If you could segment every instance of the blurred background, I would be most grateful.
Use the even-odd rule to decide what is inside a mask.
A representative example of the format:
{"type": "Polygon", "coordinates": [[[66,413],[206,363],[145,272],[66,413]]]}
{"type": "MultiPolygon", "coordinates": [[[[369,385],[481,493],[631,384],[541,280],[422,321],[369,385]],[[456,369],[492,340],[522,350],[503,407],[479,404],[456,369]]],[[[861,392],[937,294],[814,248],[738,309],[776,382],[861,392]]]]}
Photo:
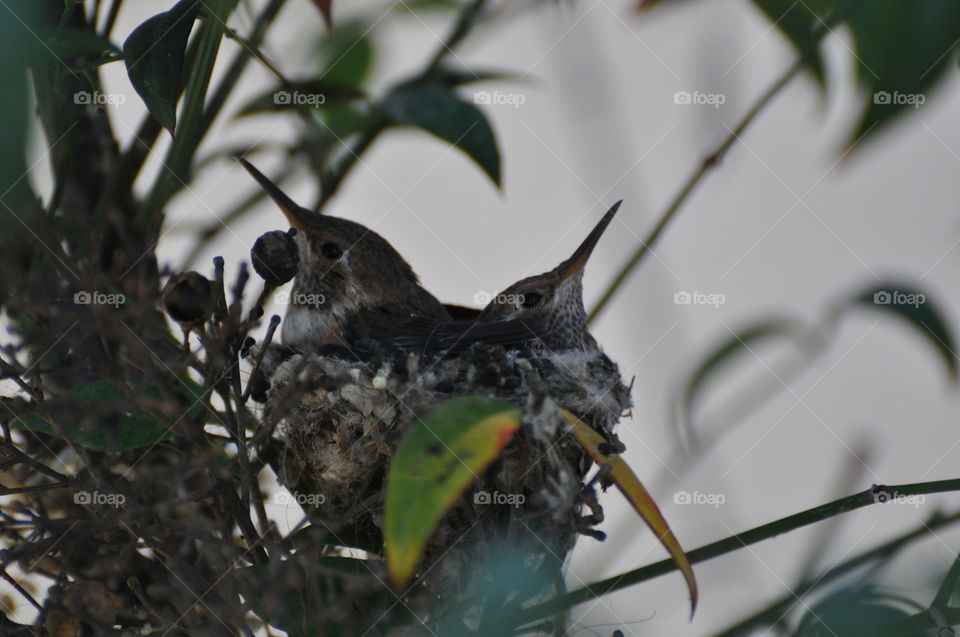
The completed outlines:
{"type": "MultiPolygon", "coordinates": [[[[823,42],[828,91],[822,92],[810,74],[799,75],[763,112],[700,186],[654,248],[593,325],[593,333],[633,387],[634,413],[619,424],[627,460],[655,496],[683,547],[689,549],[877,484],[954,478],[960,459],[957,392],[934,348],[902,319],[866,308],[843,314],[833,338],[821,348],[784,340],[754,345],[699,392],[691,422],[700,445],[685,444],[676,424],[677,401],[695,368],[713,349],[743,328],[773,316],[814,325],[847,298],[892,280],[921,289],[954,327],[960,320],[960,179],[960,82],[955,61],[925,103],[848,152],[847,141],[861,114],[849,34],[841,27],[823,42]]],[[[407,258],[427,288],[446,302],[475,306],[517,279],[552,268],[569,255],[613,201],[625,202],[587,268],[584,290],[590,308],[700,161],[735,127],[750,106],[796,59],[796,51],[748,0],[674,3],[638,14],[633,2],[594,1],[571,3],[499,3],[497,20],[475,30],[451,59],[470,67],[513,75],[462,89],[487,113],[499,141],[504,172],[500,191],[461,151],[412,129],[388,131],[365,154],[326,211],[366,224],[385,237],[407,258]]],[[[692,622],[684,582],[676,572],[573,609],[573,634],[711,635],[793,589],[798,579],[915,527],[955,493],[917,503],[870,507],[695,566],[702,599],[692,622]]],[[[370,42],[372,95],[421,67],[448,29],[452,12],[361,0],[334,4],[334,24],[359,23],[370,42]]],[[[183,268],[196,235],[257,189],[239,166],[222,156],[171,202],[159,251],[163,264],[183,268]]],[[[572,588],[665,558],[665,552],[615,489],[604,496],[606,542],[581,538],[570,563],[568,585],[572,588]]],[[[960,547],[960,531],[937,532],[899,555],[877,579],[885,590],[927,603],[960,547]]],[[[261,50],[288,77],[303,77],[316,67],[326,29],[314,5],[289,1],[261,50]]],[[[204,153],[258,145],[274,146],[252,160],[269,175],[281,164],[280,144],[299,135],[294,116],[272,115],[220,120],[200,148],[204,153]]],[[[286,228],[276,207],[264,201],[252,213],[228,224],[192,265],[206,273],[215,254],[235,268],[262,232],[286,228]]],[[[127,98],[107,109],[116,129],[128,139],[145,112],[121,64],[103,66],[104,89],[127,98]]],[[[253,63],[227,113],[276,84],[266,69],[253,63]]],[[[127,3],[115,31],[126,34],[169,3],[127,3]]],[[[293,199],[311,207],[319,186],[303,172],[284,186],[293,199]]],[[[230,25],[246,33],[256,2],[242,2],[230,25]]],[[[302,517],[295,504],[271,505],[270,514],[293,525],[302,517]]],[[[170,139],[166,132],[140,180],[148,186],[170,139]]],[[[39,192],[49,192],[49,171],[41,161],[32,177],[39,192]]],[[[35,160],[45,145],[37,130],[35,160]]]]}

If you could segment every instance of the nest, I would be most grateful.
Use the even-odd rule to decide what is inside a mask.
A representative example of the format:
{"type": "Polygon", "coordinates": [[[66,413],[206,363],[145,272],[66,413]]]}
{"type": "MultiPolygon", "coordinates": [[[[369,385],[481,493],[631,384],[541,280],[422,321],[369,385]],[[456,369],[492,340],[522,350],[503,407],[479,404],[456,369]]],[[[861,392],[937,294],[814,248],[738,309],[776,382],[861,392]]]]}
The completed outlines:
{"type": "MultiPolygon", "coordinates": [[[[623,450],[612,429],[632,401],[615,364],[601,352],[540,353],[477,344],[457,358],[431,358],[412,353],[366,361],[345,360],[333,356],[300,353],[281,346],[269,346],[261,368],[269,385],[266,395],[266,421],[278,421],[285,452],[278,471],[281,482],[299,497],[312,493],[320,518],[346,546],[370,547],[376,554],[382,545],[383,486],[389,459],[405,431],[437,403],[456,396],[478,395],[504,399],[522,407],[522,426],[505,450],[441,521],[425,553],[416,587],[420,601],[443,597],[445,606],[467,603],[485,590],[497,573],[496,563],[508,546],[525,569],[539,574],[527,597],[541,593],[545,580],[553,584],[579,533],[603,538],[594,527],[604,519],[591,482],[584,483],[592,461],[572,435],[558,408],[568,409],[603,435],[614,447],[623,450]],[[464,572],[476,574],[468,584],[464,572]]],[[[439,618],[451,609],[430,608],[422,611],[439,618]]]]}

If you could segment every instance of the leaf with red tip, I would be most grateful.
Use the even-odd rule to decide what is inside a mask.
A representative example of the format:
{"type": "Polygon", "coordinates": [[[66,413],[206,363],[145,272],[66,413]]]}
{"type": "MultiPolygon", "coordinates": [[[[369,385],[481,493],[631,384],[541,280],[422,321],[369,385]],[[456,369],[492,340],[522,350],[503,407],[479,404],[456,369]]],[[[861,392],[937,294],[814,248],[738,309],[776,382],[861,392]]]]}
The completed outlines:
{"type": "Polygon", "coordinates": [[[574,436],[599,466],[609,465],[611,469],[610,477],[669,553],[686,580],[691,600],[691,617],[695,610],[698,598],[698,589],[692,567],[686,555],[652,497],[626,462],[617,453],[604,453],[601,449],[610,445],[602,436],[567,410],[560,409],[563,416],[572,426],[574,436]]]}

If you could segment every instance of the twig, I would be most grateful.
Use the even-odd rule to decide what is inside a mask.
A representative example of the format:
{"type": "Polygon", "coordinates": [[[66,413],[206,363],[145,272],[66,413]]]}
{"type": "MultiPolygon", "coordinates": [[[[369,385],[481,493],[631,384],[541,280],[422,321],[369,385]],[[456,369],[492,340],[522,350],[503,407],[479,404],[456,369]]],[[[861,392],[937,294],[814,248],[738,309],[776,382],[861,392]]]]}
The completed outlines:
{"type": "Polygon", "coordinates": [[[746,634],[760,626],[771,626],[779,623],[789,611],[790,607],[798,603],[806,594],[831,582],[873,561],[894,555],[907,545],[928,536],[931,531],[960,521],[960,511],[944,516],[937,514],[916,528],[875,548],[867,550],[835,566],[817,577],[812,573],[802,581],[787,594],[773,602],[763,609],[720,632],[714,637],[735,637],[746,634]]]}
{"type": "MultiPolygon", "coordinates": [[[[272,315],[266,334],[255,359],[251,375],[251,379],[256,376],[274,336],[276,330],[280,323],[280,317],[277,315],[272,315]]],[[[245,404],[248,400],[253,387],[252,383],[248,383],[242,395],[241,402],[245,404]]]]}
{"type": "Polygon", "coordinates": [[[109,38],[112,30],[117,18],[120,9],[123,2],[123,0],[113,0],[111,5],[101,34],[109,38]]]}
{"type": "Polygon", "coordinates": [[[42,612],[43,608],[33,597],[29,592],[25,589],[12,577],[7,573],[5,569],[0,569],[0,574],[20,595],[26,599],[36,608],[42,612]]]}
{"type": "MultiPolygon", "coordinates": [[[[322,177],[320,197],[316,207],[319,211],[329,202],[338,191],[345,178],[356,164],[363,153],[388,126],[389,122],[383,117],[378,116],[373,118],[365,131],[363,131],[334,169],[322,177]]],[[[419,77],[424,78],[434,72],[438,66],[453,49],[459,45],[476,23],[478,17],[487,0],[473,0],[460,14],[450,33],[433,54],[419,77]]]]}
{"type": "Polygon", "coordinates": [[[862,0],[848,0],[844,4],[819,24],[818,28],[811,33],[809,41],[804,45],[798,58],[757,100],[740,121],[712,152],[708,153],[665,210],[651,232],[616,275],[594,308],[590,312],[588,322],[592,322],[605,308],[614,295],[618,292],[624,282],[656,242],[666,227],[694,191],[706,174],[718,165],[726,153],[741,136],[759,114],[806,65],[822,39],[832,26],[848,14],[862,0]]]}
{"type": "Polygon", "coordinates": [[[956,590],[958,582],[960,579],[960,555],[953,563],[950,569],[945,577],[930,608],[945,608],[948,606],[950,599],[956,590]]]}
{"type": "Polygon", "coordinates": [[[716,148],[702,159],[699,165],[661,215],[656,225],[614,277],[612,281],[589,314],[588,322],[595,320],[622,286],[624,282],[659,239],[664,230],[706,175],[718,165],[727,152],[765,107],[804,67],[806,63],[804,57],[800,57],[764,92],[734,129],[726,136],[716,148]]]}
{"type": "MultiPolygon", "coordinates": [[[[855,510],[875,503],[875,494],[883,490],[894,497],[956,491],[960,491],[960,479],[887,486],[879,485],[856,494],[827,503],[726,538],[686,553],[689,561],[694,564],[714,558],[793,530],[855,510]]],[[[599,581],[548,601],[516,611],[517,625],[525,624],[551,615],[559,611],[676,570],[676,565],[670,558],[659,562],[599,581]]]]}

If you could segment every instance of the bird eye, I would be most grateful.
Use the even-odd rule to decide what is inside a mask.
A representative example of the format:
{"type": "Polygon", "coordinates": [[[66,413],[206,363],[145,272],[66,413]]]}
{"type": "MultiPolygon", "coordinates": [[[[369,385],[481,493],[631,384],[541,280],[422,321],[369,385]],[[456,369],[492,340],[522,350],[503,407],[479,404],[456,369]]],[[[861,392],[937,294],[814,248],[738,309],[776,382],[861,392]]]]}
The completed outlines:
{"type": "Polygon", "coordinates": [[[340,258],[344,251],[335,243],[329,242],[321,245],[320,250],[324,257],[334,260],[340,258]]]}
{"type": "Polygon", "coordinates": [[[540,293],[531,292],[523,295],[523,299],[522,304],[525,309],[529,309],[537,306],[541,301],[543,297],[540,293]]]}

